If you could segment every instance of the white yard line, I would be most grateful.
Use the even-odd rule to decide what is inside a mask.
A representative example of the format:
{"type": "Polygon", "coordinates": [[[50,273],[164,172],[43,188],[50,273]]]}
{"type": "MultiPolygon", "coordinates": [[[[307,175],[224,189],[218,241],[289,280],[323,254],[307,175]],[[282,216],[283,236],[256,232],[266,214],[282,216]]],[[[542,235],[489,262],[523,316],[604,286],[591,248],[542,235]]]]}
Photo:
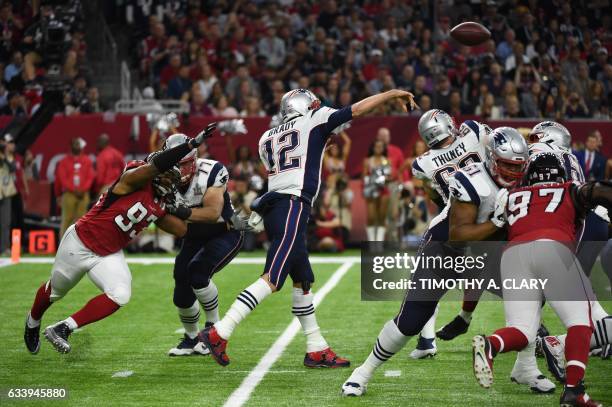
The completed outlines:
{"type": "MultiPolygon", "coordinates": [[[[360,257],[356,256],[344,257],[340,256],[336,257],[310,256],[310,260],[311,264],[339,264],[360,262],[360,257]]],[[[126,257],[127,262],[133,264],[151,265],[154,264],[174,264],[175,257],[126,257]]],[[[28,264],[50,264],[54,262],[54,257],[46,256],[48,257],[22,257],[19,263],[28,264]]],[[[230,264],[265,264],[266,258],[264,257],[240,257],[232,260],[230,264]]],[[[10,259],[0,258],[0,267],[3,267],[11,265],[10,259]]]]}
{"type": "MultiPolygon", "coordinates": [[[[239,407],[248,401],[251,394],[269,371],[273,365],[280,357],[289,344],[301,329],[298,319],[294,317],[292,321],[246,378],[242,382],[238,388],[233,392],[224,404],[224,407],[239,407]]],[[[355,263],[358,260],[352,260],[352,258],[343,258],[343,263],[332,275],[322,287],[315,294],[313,302],[316,308],[320,304],[328,293],[333,290],[342,278],[355,263]]],[[[323,258],[326,260],[340,260],[341,259],[323,258]]],[[[313,258],[311,256],[311,263],[313,258]]],[[[330,261],[325,262],[332,263],[330,261]]]]}

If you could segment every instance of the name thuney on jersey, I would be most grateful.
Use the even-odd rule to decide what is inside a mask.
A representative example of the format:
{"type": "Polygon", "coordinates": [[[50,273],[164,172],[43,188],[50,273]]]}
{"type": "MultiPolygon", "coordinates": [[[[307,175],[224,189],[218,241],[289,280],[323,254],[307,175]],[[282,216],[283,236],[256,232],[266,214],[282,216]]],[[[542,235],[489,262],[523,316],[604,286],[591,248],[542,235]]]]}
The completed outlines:
{"type": "Polygon", "coordinates": [[[457,159],[467,152],[467,148],[465,146],[463,142],[454,149],[440,154],[432,158],[432,161],[438,166],[442,166],[449,162],[457,159]]]}

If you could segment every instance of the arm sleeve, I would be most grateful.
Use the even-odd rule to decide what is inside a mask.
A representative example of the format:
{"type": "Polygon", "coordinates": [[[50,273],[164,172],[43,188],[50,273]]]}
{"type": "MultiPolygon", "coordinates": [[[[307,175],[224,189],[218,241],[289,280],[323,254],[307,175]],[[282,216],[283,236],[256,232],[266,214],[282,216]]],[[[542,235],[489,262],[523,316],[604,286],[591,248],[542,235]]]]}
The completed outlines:
{"type": "Polygon", "coordinates": [[[455,174],[449,178],[449,187],[450,195],[454,198],[461,202],[472,203],[478,206],[480,205],[480,198],[476,191],[474,187],[468,179],[461,171],[453,173],[455,174]]]}
{"type": "Polygon", "coordinates": [[[227,168],[220,163],[218,161],[213,167],[209,175],[207,183],[207,187],[222,187],[225,189],[227,188],[227,184],[229,180],[229,174],[227,168]]]}

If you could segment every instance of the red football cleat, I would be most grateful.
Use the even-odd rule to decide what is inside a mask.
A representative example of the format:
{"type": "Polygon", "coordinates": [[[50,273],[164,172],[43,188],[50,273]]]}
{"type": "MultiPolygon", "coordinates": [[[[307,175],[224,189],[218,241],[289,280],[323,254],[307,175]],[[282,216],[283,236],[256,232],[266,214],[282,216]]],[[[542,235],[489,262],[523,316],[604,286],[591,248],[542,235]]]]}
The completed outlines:
{"type": "Polygon", "coordinates": [[[230,362],[229,358],[225,351],[228,343],[228,341],[220,337],[217,332],[215,326],[210,326],[199,332],[198,337],[201,342],[209,349],[210,353],[217,363],[223,366],[227,366],[230,362]]]}
{"type": "Polygon", "coordinates": [[[350,361],[338,356],[329,348],[324,349],[324,350],[316,352],[311,352],[306,354],[304,360],[304,366],[311,368],[321,368],[319,367],[333,368],[350,367],[350,361]]]}

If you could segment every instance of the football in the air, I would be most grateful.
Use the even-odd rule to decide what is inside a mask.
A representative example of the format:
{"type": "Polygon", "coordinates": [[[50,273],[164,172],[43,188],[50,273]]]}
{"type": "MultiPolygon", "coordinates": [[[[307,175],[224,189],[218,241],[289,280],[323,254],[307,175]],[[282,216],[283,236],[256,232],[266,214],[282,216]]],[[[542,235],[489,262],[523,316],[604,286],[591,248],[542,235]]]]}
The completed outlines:
{"type": "Polygon", "coordinates": [[[474,22],[464,22],[454,27],[450,32],[451,37],[461,44],[468,46],[473,46],[481,44],[490,38],[491,34],[489,30],[481,24],[474,22]]]}

